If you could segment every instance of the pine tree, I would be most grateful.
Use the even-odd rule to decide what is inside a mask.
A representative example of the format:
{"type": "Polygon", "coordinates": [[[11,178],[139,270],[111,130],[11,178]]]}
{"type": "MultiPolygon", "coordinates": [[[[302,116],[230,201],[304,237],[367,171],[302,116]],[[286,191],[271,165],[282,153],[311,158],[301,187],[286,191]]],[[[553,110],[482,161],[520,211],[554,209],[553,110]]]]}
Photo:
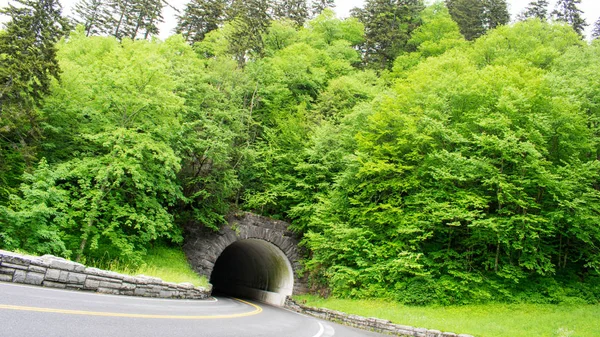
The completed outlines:
{"type": "Polygon", "coordinates": [[[31,166],[35,158],[35,143],[40,137],[39,117],[35,108],[41,104],[42,98],[50,92],[50,85],[53,78],[59,79],[60,70],[56,55],[56,42],[70,30],[68,22],[62,15],[62,9],[57,0],[14,0],[16,6],[11,5],[0,10],[0,14],[9,18],[4,30],[0,32],[0,55],[1,60],[0,73],[0,204],[5,197],[4,186],[17,187],[25,166],[31,166]]]}
{"type": "Polygon", "coordinates": [[[510,20],[510,15],[508,11],[508,6],[506,0],[486,0],[485,3],[486,8],[485,12],[484,21],[486,30],[494,29],[499,26],[507,24],[510,20]]]}
{"type": "Polygon", "coordinates": [[[556,4],[555,9],[552,14],[554,18],[558,21],[562,21],[568,24],[582,37],[586,26],[588,25],[585,20],[582,16],[583,11],[578,8],[578,6],[581,2],[581,0],[559,0],[556,4]]]}
{"type": "Polygon", "coordinates": [[[548,8],[549,4],[548,0],[538,0],[536,1],[531,1],[522,13],[518,15],[518,20],[523,21],[530,18],[537,18],[545,22],[549,17],[548,12],[548,8]]]}
{"type": "Polygon", "coordinates": [[[311,10],[312,16],[315,17],[321,13],[324,9],[329,8],[335,8],[335,1],[333,0],[314,0],[312,1],[311,10]]]}
{"type": "Polygon", "coordinates": [[[87,36],[94,35],[107,34],[109,28],[107,24],[110,20],[110,14],[109,9],[105,0],[81,0],[74,6],[74,23],[83,25],[87,36]]]}
{"type": "Polygon", "coordinates": [[[365,25],[365,41],[361,47],[364,63],[369,67],[383,69],[388,68],[392,65],[393,61],[401,52],[406,50],[407,45],[411,32],[420,25],[420,20],[419,13],[424,7],[423,2],[419,0],[367,0],[364,8],[354,8],[351,14],[365,25]]]}
{"type": "Polygon", "coordinates": [[[219,28],[219,26],[224,22],[225,9],[226,5],[225,0],[192,0],[186,7],[182,16],[178,16],[178,22],[175,33],[182,34],[187,41],[192,44],[203,40],[208,33],[219,28]]]}
{"type": "Polygon", "coordinates": [[[592,33],[592,38],[594,39],[598,39],[600,36],[600,18],[595,22],[594,27],[592,33]]]}
{"type": "Polygon", "coordinates": [[[240,67],[244,66],[247,59],[251,54],[258,55],[262,54],[264,47],[262,37],[267,32],[273,13],[273,5],[271,0],[232,0],[231,4],[228,8],[227,13],[227,18],[233,28],[228,37],[230,51],[236,58],[240,67]]]}
{"type": "Polygon", "coordinates": [[[484,24],[484,18],[483,14],[485,10],[484,2],[477,0],[447,0],[446,2],[449,11],[453,19],[457,22],[464,37],[468,40],[473,40],[484,34],[486,30],[484,24]]]}
{"type": "Polygon", "coordinates": [[[274,19],[288,19],[293,21],[299,26],[303,26],[304,22],[309,18],[309,13],[307,5],[306,0],[279,0],[275,3],[274,12],[274,19]]]}
{"type": "Polygon", "coordinates": [[[506,0],[446,0],[446,4],[453,19],[458,23],[461,32],[467,40],[473,40],[484,34],[489,30],[501,25],[507,24],[510,20],[510,16],[507,7],[506,0]]]}
{"type": "Polygon", "coordinates": [[[148,39],[152,35],[156,35],[159,33],[158,24],[164,20],[161,13],[165,4],[164,0],[137,0],[133,5],[133,10],[132,12],[133,16],[130,20],[132,23],[132,28],[129,36],[132,40],[140,36],[144,39],[148,39]]]}
{"type": "Polygon", "coordinates": [[[121,39],[131,35],[133,30],[132,23],[135,16],[134,0],[113,0],[109,5],[111,9],[111,14],[112,16],[109,25],[113,29],[109,34],[119,39],[121,39]]]}

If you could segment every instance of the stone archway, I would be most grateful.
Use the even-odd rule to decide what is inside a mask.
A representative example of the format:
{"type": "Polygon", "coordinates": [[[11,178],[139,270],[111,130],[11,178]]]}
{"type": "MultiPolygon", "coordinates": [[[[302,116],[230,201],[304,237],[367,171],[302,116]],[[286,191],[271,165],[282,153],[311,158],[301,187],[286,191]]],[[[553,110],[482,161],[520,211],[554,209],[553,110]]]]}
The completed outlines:
{"type": "Polygon", "coordinates": [[[254,299],[276,305],[283,305],[286,296],[307,292],[305,282],[297,276],[300,269],[298,242],[294,234],[287,229],[289,225],[287,223],[248,213],[238,216],[233,216],[228,219],[229,224],[217,232],[202,228],[187,228],[184,250],[192,266],[198,273],[207,277],[219,292],[254,299]]]}

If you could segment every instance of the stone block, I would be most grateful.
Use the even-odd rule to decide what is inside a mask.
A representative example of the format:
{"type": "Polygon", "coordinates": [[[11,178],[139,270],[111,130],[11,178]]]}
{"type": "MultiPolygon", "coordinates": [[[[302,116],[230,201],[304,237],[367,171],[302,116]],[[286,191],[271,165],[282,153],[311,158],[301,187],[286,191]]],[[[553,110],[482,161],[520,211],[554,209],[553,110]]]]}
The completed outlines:
{"type": "Polygon", "coordinates": [[[85,281],[84,285],[84,289],[89,290],[97,290],[100,285],[100,281],[96,280],[90,279],[90,277],[88,276],[85,281]]]}
{"type": "Polygon", "coordinates": [[[45,274],[47,269],[47,268],[35,265],[33,265],[33,264],[29,266],[28,271],[32,272],[45,274]]]}
{"type": "Polygon", "coordinates": [[[70,284],[78,284],[83,285],[86,279],[86,277],[87,275],[79,273],[73,272],[69,272],[67,278],[67,282],[70,284]]]}
{"type": "Polygon", "coordinates": [[[41,273],[31,272],[27,272],[23,283],[34,285],[40,285],[43,283],[45,274],[41,273]]]}
{"type": "Polygon", "coordinates": [[[83,272],[86,268],[82,264],[71,261],[53,256],[48,256],[46,255],[42,257],[42,260],[48,263],[51,268],[67,271],[83,272]]]}
{"type": "Polygon", "coordinates": [[[80,290],[84,290],[83,285],[84,284],[65,284],[65,289],[71,290],[75,290],[79,291],[80,290]]]}
{"type": "Polygon", "coordinates": [[[184,282],[186,283],[182,283],[178,284],[179,287],[183,289],[193,289],[195,288],[193,284],[191,283],[190,283],[184,282]]]}
{"type": "Polygon", "coordinates": [[[12,279],[12,275],[14,275],[15,269],[11,268],[4,267],[0,267],[0,275],[10,275],[12,279]]]}
{"type": "Polygon", "coordinates": [[[171,298],[173,296],[173,292],[171,291],[165,290],[161,290],[159,293],[159,297],[164,298],[171,298]]]}
{"type": "Polygon", "coordinates": [[[123,279],[123,282],[135,284],[136,282],[136,278],[132,276],[124,275],[122,281],[123,279]]]}
{"type": "Polygon", "coordinates": [[[121,283],[111,282],[104,281],[100,281],[99,288],[117,289],[120,289],[121,287],[121,283]]]}
{"type": "Polygon", "coordinates": [[[45,280],[42,285],[45,287],[56,288],[60,289],[64,289],[66,288],[66,284],[62,283],[45,280]]]}
{"type": "Polygon", "coordinates": [[[31,263],[31,258],[29,258],[25,256],[13,253],[9,253],[7,254],[3,254],[2,265],[4,266],[8,264],[10,265],[14,265],[29,266],[31,263]]]}
{"type": "Polygon", "coordinates": [[[57,269],[47,269],[45,279],[51,281],[57,281],[59,280],[61,271],[57,269]]]}
{"type": "Polygon", "coordinates": [[[415,328],[414,331],[414,336],[417,337],[427,337],[427,334],[428,330],[423,328],[415,328]]]}
{"type": "Polygon", "coordinates": [[[427,335],[427,337],[443,337],[442,334],[442,332],[437,330],[428,330],[427,335]]]}
{"type": "Polygon", "coordinates": [[[58,282],[67,283],[69,272],[67,271],[60,270],[58,281],[58,282]]]}
{"type": "Polygon", "coordinates": [[[12,282],[13,280],[13,275],[4,274],[0,274],[0,282],[12,282]]]}
{"type": "Polygon", "coordinates": [[[23,270],[15,270],[12,281],[16,283],[24,283],[25,281],[27,272],[23,270]]]}
{"type": "Polygon", "coordinates": [[[118,289],[110,288],[99,287],[97,290],[98,293],[109,294],[118,295],[119,293],[118,289]]]}
{"type": "Polygon", "coordinates": [[[457,334],[452,332],[443,332],[442,335],[444,337],[457,337],[457,334]]]}
{"type": "Polygon", "coordinates": [[[2,267],[6,268],[10,268],[15,269],[27,271],[29,267],[29,264],[26,265],[22,264],[17,264],[9,262],[3,262],[2,267]]]}
{"type": "Polygon", "coordinates": [[[144,296],[146,293],[147,289],[144,287],[142,287],[138,286],[134,291],[134,295],[139,296],[144,296]]]}
{"type": "Polygon", "coordinates": [[[95,268],[91,268],[89,267],[85,269],[85,273],[89,275],[93,275],[96,276],[109,278],[121,280],[126,276],[115,272],[103,270],[95,268]]]}
{"type": "Polygon", "coordinates": [[[136,287],[136,285],[132,283],[123,282],[121,285],[120,289],[123,290],[134,290],[136,287]]]}

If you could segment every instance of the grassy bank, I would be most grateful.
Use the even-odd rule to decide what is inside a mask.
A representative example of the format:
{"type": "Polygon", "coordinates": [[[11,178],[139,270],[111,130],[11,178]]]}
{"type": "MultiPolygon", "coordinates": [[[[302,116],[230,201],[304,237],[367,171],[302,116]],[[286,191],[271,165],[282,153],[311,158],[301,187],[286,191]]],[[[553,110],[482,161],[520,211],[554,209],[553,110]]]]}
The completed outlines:
{"type": "Polygon", "coordinates": [[[400,305],[396,303],[374,300],[358,300],[324,299],[313,296],[297,296],[297,300],[306,300],[306,304],[310,306],[327,308],[357,315],[387,319],[399,324],[470,334],[480,337],[600,337],[600,305],[546,305],[524,304],[496,304],[449,307],[412,307],[400,305]]]}
{"type": "Polygon", "coordinates": [[[90,261],[90,265],[98,268],[105,269],[129,275],[137,275],[141,274],[149,276],[161,278],[165,281],[177,283],[189,282],[197,286],[207,287],[209,281],[204,277],[200,276],[192,270],[183,252],[177,248],[157,247],[148,251],[148,253],[144,258],[144,263],[140,266],[135,268],[130,266],[121,264],[115,261],[90,261]]]}

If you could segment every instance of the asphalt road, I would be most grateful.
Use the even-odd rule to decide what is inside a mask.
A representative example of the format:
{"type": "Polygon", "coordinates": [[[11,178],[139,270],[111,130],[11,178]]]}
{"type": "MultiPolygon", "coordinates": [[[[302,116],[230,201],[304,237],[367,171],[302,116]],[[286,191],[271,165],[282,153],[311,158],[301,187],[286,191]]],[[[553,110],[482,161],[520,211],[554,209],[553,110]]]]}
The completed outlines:
{"type": "Polygon", "coordinates": [[[0,283],[0,337],[123,337],[130,336],[143,337],[147,336],[174,337],[312,337],[363,337],[384,335],[358,330],[295,313],[284,309],[262,304],[221,297],[203,301],[150,299],[60,290],[6,283],[0,283]]]}

